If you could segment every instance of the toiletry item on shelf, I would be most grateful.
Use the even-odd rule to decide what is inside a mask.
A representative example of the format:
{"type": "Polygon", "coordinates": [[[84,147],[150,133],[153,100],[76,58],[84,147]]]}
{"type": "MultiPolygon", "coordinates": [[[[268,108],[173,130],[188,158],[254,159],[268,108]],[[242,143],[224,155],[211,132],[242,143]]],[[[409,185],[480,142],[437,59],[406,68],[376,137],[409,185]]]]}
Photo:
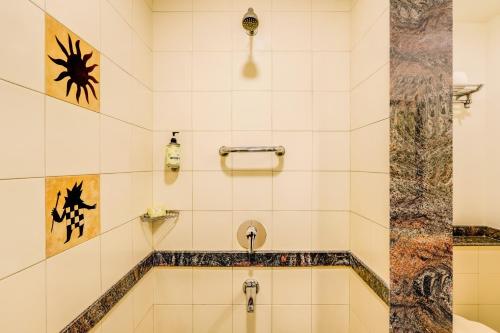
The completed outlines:
{"type": "Polygon", "coordinates": [[[178,170],[180,166],[180,156],[181,150],[180,145],[177,141],[175,135],[179,133],[180,132],[172,132],[172,137],[170,143],[166,146],[165,153],[165,163],[167,167],[173,170],[178,170]]]}
{"type": "Polygon", "coordinates": [[[156,218],[164,216],[166,216],[166,209],[163,207],[151,207],[147,209],[147,217],[150,218],[156,218]]]}

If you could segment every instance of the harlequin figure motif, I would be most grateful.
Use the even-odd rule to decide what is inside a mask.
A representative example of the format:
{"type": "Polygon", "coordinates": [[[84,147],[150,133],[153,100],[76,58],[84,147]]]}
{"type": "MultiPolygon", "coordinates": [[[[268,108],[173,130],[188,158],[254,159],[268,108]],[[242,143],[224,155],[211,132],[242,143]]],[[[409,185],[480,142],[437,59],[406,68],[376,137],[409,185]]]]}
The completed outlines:
{"type": "Polygon", "coordinates": [[[67,195],[65,198],[65,203],[63,207],[63,211],[61,215],[58,213],[57,208],[58,201],[61,194],[59,191],[57,195],[56,206],[52,211],[51,214],[53,218],[52,227],[54,222],[60,223],[66,220],[66,240],[64,243],[70,241],[73,230],[78,228],[80,238],[83,234],[84,230],[84,209],[92,210],[96,208],[96,204],[91,205],[85,204],[81,198],[82,192],[83,181],[79,184],[75,183],[72,189],[66,189],[67,195]]]}

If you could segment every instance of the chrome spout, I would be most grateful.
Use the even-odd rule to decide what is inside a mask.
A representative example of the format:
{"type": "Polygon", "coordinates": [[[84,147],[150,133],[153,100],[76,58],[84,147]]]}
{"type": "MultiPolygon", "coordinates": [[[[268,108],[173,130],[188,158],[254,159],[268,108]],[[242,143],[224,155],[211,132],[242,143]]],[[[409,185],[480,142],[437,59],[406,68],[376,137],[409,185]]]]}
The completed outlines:
{"type": "Polygon", "coordinates": [[[253,279],[247,279],[243,284],[243,292],[245,293],[247,302],[247,312],[252,314],[255,310],[255,301],[256,295],[259,291],[259,284],[257,280],[253,279]]]}

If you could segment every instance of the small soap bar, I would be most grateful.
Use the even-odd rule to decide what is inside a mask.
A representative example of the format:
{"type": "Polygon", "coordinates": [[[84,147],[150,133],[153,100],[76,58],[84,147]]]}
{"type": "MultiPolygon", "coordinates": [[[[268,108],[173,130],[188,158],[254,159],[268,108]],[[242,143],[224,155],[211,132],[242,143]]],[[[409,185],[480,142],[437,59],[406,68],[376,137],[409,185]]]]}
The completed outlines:
{"type": "Polygon", "coordinates": [[[150,218],[154,218],[161,217],[166,215],[166,210],[162,207],[151,207],[147,209],[147,214],[150,218]]]}

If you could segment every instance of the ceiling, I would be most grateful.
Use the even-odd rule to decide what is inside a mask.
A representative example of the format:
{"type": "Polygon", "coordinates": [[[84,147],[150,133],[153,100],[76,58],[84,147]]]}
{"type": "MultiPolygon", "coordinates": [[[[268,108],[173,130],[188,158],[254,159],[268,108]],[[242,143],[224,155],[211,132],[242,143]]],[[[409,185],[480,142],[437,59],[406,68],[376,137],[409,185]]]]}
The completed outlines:
{"type": "Polygon", "coordinates": [[[500,0],[453,0],[454,14],[454,19],[458,21],[465,22],[484,22],[490,19],[495,16],[500,15],[500,0]]]}

